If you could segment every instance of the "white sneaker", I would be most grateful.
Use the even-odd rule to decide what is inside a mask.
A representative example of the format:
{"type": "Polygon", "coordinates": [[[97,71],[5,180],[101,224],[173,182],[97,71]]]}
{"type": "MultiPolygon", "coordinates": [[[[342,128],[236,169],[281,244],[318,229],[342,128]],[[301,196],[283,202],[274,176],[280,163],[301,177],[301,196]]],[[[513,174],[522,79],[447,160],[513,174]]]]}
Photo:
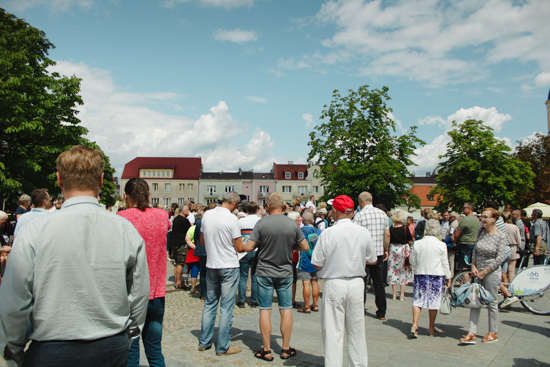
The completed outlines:
{"type": "Polygon", "coordinates": [[[507,297],[502,303],[499,308],[502,309],[518,301],[519,300],[518,297],[514,296],[510,297],[507,297]]]}

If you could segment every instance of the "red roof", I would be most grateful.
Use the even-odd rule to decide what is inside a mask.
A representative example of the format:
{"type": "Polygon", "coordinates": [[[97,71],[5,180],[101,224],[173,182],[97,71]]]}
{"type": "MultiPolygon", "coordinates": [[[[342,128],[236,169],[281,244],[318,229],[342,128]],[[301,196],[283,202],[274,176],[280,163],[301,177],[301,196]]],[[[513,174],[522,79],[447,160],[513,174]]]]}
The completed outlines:
{"type": "MultiPolygon", "coordinates": [[[[125,165],[122,176],[122,179],[130,179],[134,177],[139,177],[139,173],[140,169],[172,169],[174,173],[170,179],[191,180],[199,180],[201,172],[201,158],[186,158],[164,157],[137,157],[125,165]]],[[[154,178],[159,180],[159,177],[154,178]]]]}
{"type": "Polygon", "coordinates": [[[274,176],[276,180],[285,180],[285,173],[290,171],[291,175],[290,180],[305,180],[308,174],[307,170],[308,166],[305,164],[279,164],[273,163],[274,171],[274,176]],[[302,179],[298,179],[298,172],[303,172],[304,174],[302,179]]]}

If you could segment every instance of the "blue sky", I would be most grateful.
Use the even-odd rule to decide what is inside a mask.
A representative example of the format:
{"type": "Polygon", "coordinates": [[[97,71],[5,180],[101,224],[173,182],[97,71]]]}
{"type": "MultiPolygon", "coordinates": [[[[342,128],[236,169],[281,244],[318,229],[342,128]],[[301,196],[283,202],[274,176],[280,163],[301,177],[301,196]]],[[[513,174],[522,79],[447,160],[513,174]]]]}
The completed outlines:
{"type": "Polygon", "coordinates": [[[459,1],[414,0],[371,1],[357,0],[326,1],[297,0],[0,0],[0,6],[45,32],[56,47],[49,56],[58,63],[52,70],[82,78],[81,93],[85,103],[78,116],[89,130],[88,138],[97,142],[109,157],[120,177],[125,163],[137,156],[201,156],[206,171],[244,169],[269,170],[274,162],[306,163],[309,133],[319,120],[323,106],[331,102],[333,90],[347,91],[366,84],[374,88],[389,87],[390,103],[399,133],[414,125],[419,127],[417,135],[428,144],[419,149],[412,171],[420,174],[434,170],[449,138],[446,134],[452,120],[481,119],[495,129],[495,134],[514,148],[518,140],[531,137],[535,132],[548,133],[545,103],[550,86],[550,50],[548,46],[550,1],[471,0],[459,1]]]}

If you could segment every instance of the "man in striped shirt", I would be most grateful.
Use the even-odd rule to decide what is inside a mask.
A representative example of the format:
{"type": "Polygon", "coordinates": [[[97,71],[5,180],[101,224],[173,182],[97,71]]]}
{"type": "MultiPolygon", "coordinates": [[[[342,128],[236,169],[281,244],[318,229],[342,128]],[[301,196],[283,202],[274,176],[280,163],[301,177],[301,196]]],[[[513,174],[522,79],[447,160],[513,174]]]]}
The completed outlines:
{"type": "MultiPolygon", "coordinates": [[[[353,222],[368,229],[371,235],[374,245],[377,257],[377,261],[375,265],[367,265],[367,269],[371,276],[373,282],[375,297],[375,302],[377,307],[376,316],[379,320],[385,320],[386,309],[387,307],[385,293],[384,267],[388,257],[389,238],[386,240],[384,236],[385,229],[389,227],[389,220],[387,215],[381,210],[372,206],[372,195],[368,192],[363,192],[358,196],[359,205],[361,209],[355,216],[353,222]]],[[[365,285],[365,300],[366,294],[367,285],[365,285]]]]}

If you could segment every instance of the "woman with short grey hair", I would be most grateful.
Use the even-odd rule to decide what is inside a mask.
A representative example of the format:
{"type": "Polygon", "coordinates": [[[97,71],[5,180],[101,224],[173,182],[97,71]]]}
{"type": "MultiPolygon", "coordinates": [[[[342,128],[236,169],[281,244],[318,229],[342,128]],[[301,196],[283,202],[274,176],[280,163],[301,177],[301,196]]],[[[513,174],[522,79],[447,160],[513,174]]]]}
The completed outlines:
{"type": "Polygon", "coordinates": [[[436,336],[440,333],[435,329],[435,320],[440,306],[443,293],[445,286],[450,286],[451,274],[447,256],[446,244],[436,237],[440,235],[441,227],[438,220],[434,219],[429,219],[426,224],[426,235],[420,240],[416,241],[412,250],[410,258],[411,265],[414,269],[413,316],[413,321],[410,334],[411,338],[418,338],[418,322],[422,308],[429,308],[429,321],[428,336],[436,336]]]}
{"type": "Polygon", "coordinates": [[[16,222],[16,224],[20,217],[20,216],[30,211],[30,208],[31,200],[30,196],[26,194],[22,194],[19,199],[19,204],[20,204],[15,211],[16,222]]]}

